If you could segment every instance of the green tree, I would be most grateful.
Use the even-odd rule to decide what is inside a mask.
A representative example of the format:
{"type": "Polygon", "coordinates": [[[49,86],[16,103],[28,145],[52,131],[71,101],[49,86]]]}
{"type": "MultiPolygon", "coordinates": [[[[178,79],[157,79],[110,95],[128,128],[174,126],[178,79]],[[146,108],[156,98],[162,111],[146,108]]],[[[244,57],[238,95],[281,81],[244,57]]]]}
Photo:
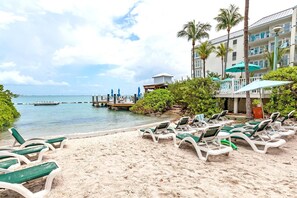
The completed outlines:
{"type": "Polygon", "coordinates": [[[206,115],[206,116],[210,116],[221,111],[220,107],[221,103],[220,99],[215,97],[219,89],[220,85],[209,78],[196,78],[190,79],[184,81],[180,81],[170,84],[168,88],[174,97],[174,102],[179,105],[183,107],[183,109],[193,115],[202,113],[206,115]]]}
{"type": "Polygon", "coordinates": [[[160,112],[164,112],[172,107],[174,99],[173,100],[173,95],[168,90],[164,89],[158,89],[146,94],[145,94],[144,98],[141,99],[136,102],[130,109],[132,112],[140,114],[148,114],[160,112]]]}
{"type": "Polygon", "coordinates": [[[195,48],[195,50],[198,54],[201,60],[202,59],[203,61],[203,76],[205,79],[205,66],[206,60],[209,56],[214,50],[216,48],[208,41],[204,41],[206,42],[200,42],[200,45],[199,46],[195,48]]]}
{"type": "Polygon", "coordinates": [[[216,27],[217,32],[218,31],[223,30],[227,30],[227,47],[226,45],[227,52],[225,58],[224,72],[223,79],[225,76],[225,71],[227,64],[227,60],[229,49],[230,32],[233,27],[237,25],[243,20],[243,16],[238,12],[240,8],[232,4],[229,7],[229,9],[221,8],[217,17],[214,18],[218,23],[216,27]]]}
{"type": "Polygon", "coordinates": [[[211,77],[215,78],[219,78],[222,76],[220,75],[216,72],[212,72],[208,71],[206,72],[208,77],[213,78],[211,77]]]}
{"type": "Polygon", "coordinates": [[[12,97],[16,97],[17,96],[8,90],[4,90],[4,89],[3,85],[0,85],[0,126],[1,130],[3,130],[7,127],[11,126],[15,120],[15,119],[19,117],[20,115],[15,108],[12,102],[12,97]]]}
{"type": "Polygon", "coordinates": [[[187,40],[192,42],[192,51],[191,70],[191,77],[195,77],[194,56],[194,50],[196,42],[196,41],[200,40],[204,38],[209,38],[209,34],[206,32],[210,31],[211,27],[212,26],[208,23],[202,23],[198,22],[197,25],[194,19],[193,21],[191,21],[186,24],[184,24],[183,29],[177,33],[177,37],[182,37],[187,38],[187,40]]]}
{"type": "Polygon", "coordinates": [[[275,112],[280,112],[282,116],[287,114],[291,111],[296,109],[297,107],[297,66],[292,66],[294,67],[289,67],[279,68],[279,69],[275,71],[271,71],[263,76],[263,79],[268,80],[290,81],[293,81],[293,83],[283,86],[276,87],[272,89],[272,91],[270,95],[270,99],[268,103],[266,103],[264,107],[266,111],[270,113],[275,112]]]}
{"type": "MultiPolygon", "coordinates": [[[[221,67],[222,71],[221,76],[223,77],[225,72],[224,71],[224,58],[226,57],[227,51],[226,45],[223,43],[219,43],[221,44],[217,46],[215,51],[216,55],[216,57],[220,57],[221,59],[221,67]]],[[[230,52],[233,51],[230,47],[228,51],[230,52]]]]}
{"type": "MultiPolygon", "coordinates": [[[[245,0],[245,6],[244,23],[244,54],[245,72],[245,78],[247,83],[251,82],[250,81],[249,67],[248,52],[248,24],[249,6],[249,0],[245,0]]],[[[251,103],[250,92],[246,92],[246,114],[248,119],[252,119],[252,108],[251,103]]]]}
{"type": "MultiPolygon", "coordinates": [[[[264,54],[264,58],[268,61],[268,65],[270,70],[273,70],[274,58],[274,52],[269,52],[267,48],[264,54]]],[[[281,59],[282,61],[283,56],[289,52],[289,48],[282,48],[278,47],[277,50],[278,50],[277,57],[277,64],[281,64],[281,59]]]]}

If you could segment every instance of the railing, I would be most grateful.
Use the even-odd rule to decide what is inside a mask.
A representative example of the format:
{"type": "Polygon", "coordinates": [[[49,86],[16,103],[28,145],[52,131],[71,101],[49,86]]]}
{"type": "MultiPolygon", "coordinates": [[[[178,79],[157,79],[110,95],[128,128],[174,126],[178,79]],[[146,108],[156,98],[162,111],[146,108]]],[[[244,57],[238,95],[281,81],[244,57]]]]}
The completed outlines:
{"type": "MultiPolygon", "coordinates": [[[[247,85],[246,80],[247,79],[235,79],[233,78],[229,80],[222,81],[220,86],[219,95],[227,95],[232,97],[236,95],[243,94],[244,92],[235,94],[237,93],[234,93],[246,85],[247,85]]],[[[251,82],[258,80],[261,80],[261,77],[251,77],[250,79],[250,83],[251,82]]],[[[255,90],[250,92],[253,94],[259,94],[259,90],[255,90]]]]}

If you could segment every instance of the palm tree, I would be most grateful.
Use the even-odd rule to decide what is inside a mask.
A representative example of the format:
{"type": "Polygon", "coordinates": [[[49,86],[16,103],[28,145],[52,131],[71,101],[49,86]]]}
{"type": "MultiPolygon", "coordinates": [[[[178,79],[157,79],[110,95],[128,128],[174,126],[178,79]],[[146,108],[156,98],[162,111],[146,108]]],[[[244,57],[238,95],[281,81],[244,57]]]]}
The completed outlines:
{"type": "MultiPolygon", "coordinates": [[[[224,76],[224,57],[225,57],[227,53],[227,49],[225,44],[221,43],[220,45],[216,47],[216,49],[215,54],[216,52],[216,57],[220,57],[221,59],[222,68],[222,72],[221,76],[224,76]]],[[[228,51],[231,52],[232,50],[230,47],[228,51]]]]}
{"type": "Polygon", "coordinates": [[[197,25],[194,19],[193,21],[191,21],[186,24],[184,24],[183,29],[177,33],[177,37],[183,37],[188,39],[188,41],[192,40],[192,50],[191,77],[194,77],[195,79],[195,75],[194,70],[195,70],[194,65],[194,51],[195,45],[197,40],[200,40],[204,38],[209,38],[209,34],[206,32],[211,30],[211,25],[208,23],[202,23],[198,22],[197,25]]]}
{"type": "MultiPolygon", "coordinates": [[[[216,27],[217,32],[218,31],[223,30],[227,30],[227,52],[225,56],[225,64],[224,69],[226,69],[227,63],[228,52],[229,46],[230,34],[231,28],[237,25],[243,20],[243,16],[238,12],[240,8],[234,5],[232,3],[229,8],[230,9],[227,9],[221,8],[217,17],[214,18],[218,23],[216,27]]],[[[225,70],[224,73],[223,78],[225,75],[225,70]]]]}
{"type": "MultiPolygon", "coordinates": [[[[248,54],[248,24],[249,6],[249,0],[245,0],[245,6],[244,23],[244,55],[245,71],[245,75],[246,83],[249,83],[250,79],[249,68],[248,63],[249,65],[248,54]]],[[[252,113],[251,102],[250,93],[248,90],[246,93],[246,114],[248,119],[252,119],[252,113]]]]}
{"type": "MultiPolygon", "coordinates": [[[[274,58],[274,52],[272,51],[273,52],[269,52],[267,49],[265,53],[264,52],[264,57],[267,59],[269,68],[271,70],[273,70],[274,58]]],[[[278,50],[277,57],[277,64],[280,64],[281,62],[282,57],[287,53],[289,52],[289,48],[282,48],[278,47],[277,50],[278,50]]]]}
{"type": "Polygon", "coordinates": [[[206,60],[209,56],[214,50],[216,48],[208,41],[204,41],[206,42],[201,42],[199,46],[195,48],[195,50],[198,54],[201,60],[202,59],[203,61],[203,75],[205,79],[205,62],[206,60]]]}

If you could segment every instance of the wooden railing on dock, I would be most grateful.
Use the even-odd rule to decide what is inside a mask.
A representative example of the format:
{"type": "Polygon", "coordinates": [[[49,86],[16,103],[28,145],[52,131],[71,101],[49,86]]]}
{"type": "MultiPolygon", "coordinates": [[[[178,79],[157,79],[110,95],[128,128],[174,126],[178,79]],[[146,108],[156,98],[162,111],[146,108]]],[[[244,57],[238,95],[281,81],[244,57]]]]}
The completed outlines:
{"type": "Polygon", "coordinates": [[[107,107],[110,109],[118,110],[121,109],[128,109],[133,106],[136,102],[137,101],[137,97],[135,93],[134,96],[123,96],[117,97],[117,96],[115,93],[112,97],[108,94],[106,97],[102,96],[92,96],[92,105],[95,107],[107,107]]]}

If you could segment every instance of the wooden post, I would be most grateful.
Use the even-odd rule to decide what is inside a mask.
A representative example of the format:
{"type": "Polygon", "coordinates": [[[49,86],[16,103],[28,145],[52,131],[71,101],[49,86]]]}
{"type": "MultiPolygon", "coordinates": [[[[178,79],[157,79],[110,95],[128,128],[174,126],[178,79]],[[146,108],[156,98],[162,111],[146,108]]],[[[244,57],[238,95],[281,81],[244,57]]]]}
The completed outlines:
{"type": "Polygon", "coordinates": [[[134,94],[134,103],[136,103],[137,99],[136,94],[134,94]]]}
{"type": "Polygon", "coordinates": [[[96,106],[97,108],[99,104],[98,97],[99,96],[96,96],[96,106]]]}
{"type": "Polygon", "coordinates": [[[92,96],[92,106],[94,106],[95,98],[95,96],[92,96]]]}
{"type": "Polygon", "coordinates": [[[114,104],[116,104],[116,98],[117,100],[116,95],[116,94],[114,94],[114,104]]]}
{"type": "Polygon", "coordinates": [[[108,103],[110,99],[110,95],[108,93],[107,95],[107,103],[108,103]]]}

